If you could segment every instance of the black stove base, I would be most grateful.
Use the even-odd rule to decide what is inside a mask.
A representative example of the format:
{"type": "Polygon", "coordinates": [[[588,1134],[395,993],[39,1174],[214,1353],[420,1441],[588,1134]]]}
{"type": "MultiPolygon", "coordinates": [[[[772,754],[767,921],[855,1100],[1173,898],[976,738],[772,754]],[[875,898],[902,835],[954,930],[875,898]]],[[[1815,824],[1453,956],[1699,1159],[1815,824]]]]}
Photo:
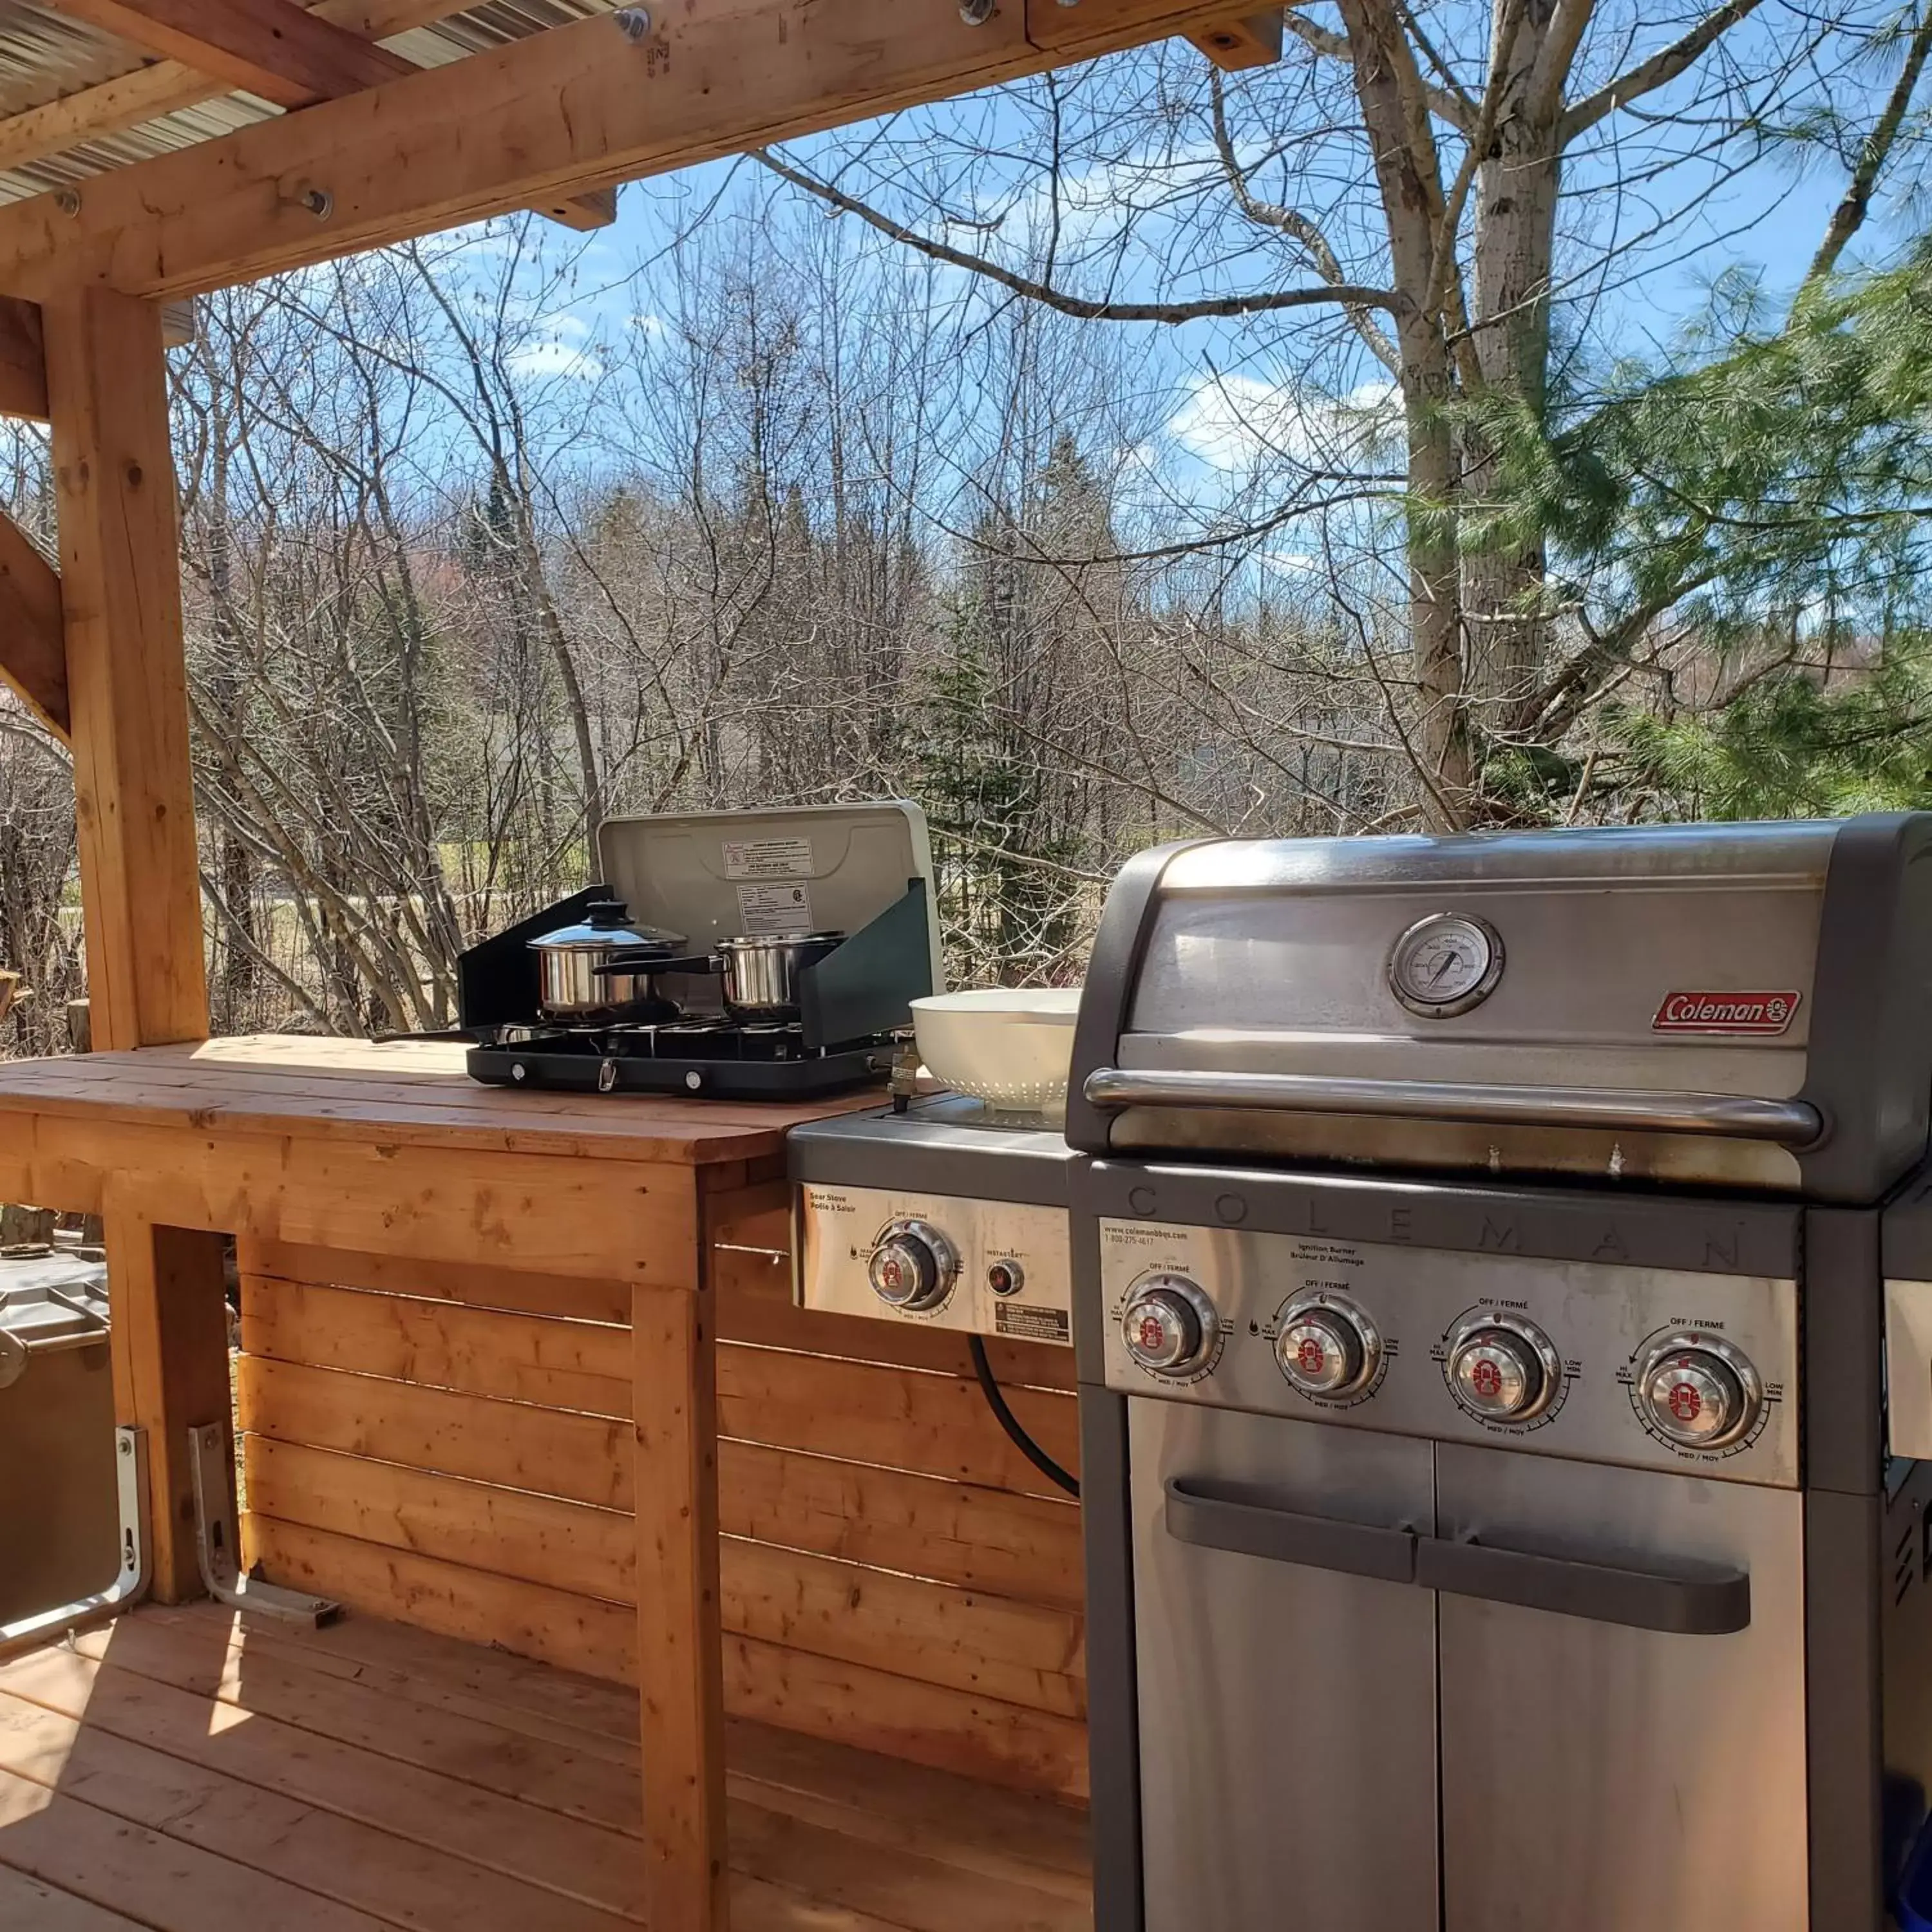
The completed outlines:
{"type": "Polygon", "coordinates": [[[466,1071],[478,1082],[506,1087],[584,1092],[683,1094],[694,1097],[778,1102],[822,1098],[883,1082],[890,1071],[892,1050],[888,1045],[872,1045],[778,1060],[674,1058],[585,1051],[581,1043],[562,1048],[550,1042],[477,1046],[466,1055],[466,1071]]]}

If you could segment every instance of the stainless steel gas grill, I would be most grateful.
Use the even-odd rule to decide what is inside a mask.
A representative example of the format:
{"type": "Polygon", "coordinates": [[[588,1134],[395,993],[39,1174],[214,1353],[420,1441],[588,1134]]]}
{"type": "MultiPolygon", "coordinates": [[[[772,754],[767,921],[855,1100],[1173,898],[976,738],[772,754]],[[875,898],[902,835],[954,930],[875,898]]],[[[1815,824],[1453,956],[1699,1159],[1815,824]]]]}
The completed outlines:
{"type": "Polygon", "coordinates": [[[1099,1932],[1627,1931],[1655,1924],[1856,1932],[1885,1924],[1886,1889],[1932,1786],[1932,1198],[1919,1206],[1932,1090],[1932,816],[1826,824],[1170,848],[1130,866],[1111,896],[1078,1022],[1071,1108],[1075,1336],[1082,1388],[1099,1932]],[[1886,1454],[1880,1230],[1888,1199],[1893,1270],[1894,1406],[1921,1428],[1886,1454]]]}

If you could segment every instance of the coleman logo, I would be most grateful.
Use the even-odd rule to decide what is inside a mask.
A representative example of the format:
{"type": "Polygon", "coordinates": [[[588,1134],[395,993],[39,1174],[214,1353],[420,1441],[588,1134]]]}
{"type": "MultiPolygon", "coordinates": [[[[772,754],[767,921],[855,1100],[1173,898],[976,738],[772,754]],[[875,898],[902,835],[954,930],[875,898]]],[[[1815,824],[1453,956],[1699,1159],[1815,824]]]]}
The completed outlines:
{"type": "Polygon", "coordinates": [[[1653,1030],[1661,1033],[1781,1036],[1787,1030],[1799,1006],[1802,994],[1797,991],[1760,992],[1680,991],[1666,994],[1652,1020],[1653,1030]]]}

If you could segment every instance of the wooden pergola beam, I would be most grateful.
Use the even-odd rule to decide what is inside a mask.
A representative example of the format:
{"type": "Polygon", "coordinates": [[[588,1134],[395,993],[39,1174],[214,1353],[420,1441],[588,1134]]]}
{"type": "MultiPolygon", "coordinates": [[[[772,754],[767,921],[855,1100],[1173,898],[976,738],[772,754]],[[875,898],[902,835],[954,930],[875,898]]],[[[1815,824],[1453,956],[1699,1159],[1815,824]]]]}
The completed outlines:
{"type": "Polygon", "coordinates": [[[1281,58],[1283,45],[1284,21],[1282,9],[1275,8],[1266,12],[1242,16],[1215,22],[1187,36],[1214,64],[1227,70],[1240,70],[1274,64],[1281,58]]]}
{"type": "MultiPolygon", "coordinates": [[[[416,65],[376,42],[461,11],[464,0],[322,0],[310,8],[290,0],[58,0],[62,9],[126,40],[166,56],[140,70],[0,121],[0,168],[16,168],[239,88],[291,110],[418,72],[416,65]]],[[[614,196],[593,194],[577,198],[554,197],[538,212],[572,228],[591,230],[615,220],[614,196]]]]}
{"type": "Polygon", "coordinates": [[[1226,0],[1085,0],[1070,8],[1050,0],[1016,0],[972,26],[948,0],[710,0],[701,8],[660,9],[648,30],[634,38],[617,16],[586,20],[88,181],[73,213],[47,196],[0,208],[0,291],[32,298],[88,283],[148,296],[190,294],[584,191],[997,83],[1226,19],[1226,0]]]}
{"type": "MultiPolygon", "coordinates": [[[[17,169],[167,114],[194,107],[226,92],[225,84],[179,60],[164,59],[0,120],[0,170],[17,169]]],[[[386,39],[436,22],[461,10],[464,0],[391,0],[373,6],[366,0],[319,0],[309,10],[314,16],[372,40],[386,39]]]]}
{"type": "Polygon", "coordinates": [[[61,583],[57,572],[12,519],[0,515],[0,677],[42,724],[64,743],[70,740],[71,725],[61,583]]]}
{"type": "Polygon", "coordinates": [[[415,72],[412,62],[287,0],[54,0],[61,11],[152,52],[178,61],[220,82],[225,88],[250,92],[286,109],[303,108],[415,72]]]}

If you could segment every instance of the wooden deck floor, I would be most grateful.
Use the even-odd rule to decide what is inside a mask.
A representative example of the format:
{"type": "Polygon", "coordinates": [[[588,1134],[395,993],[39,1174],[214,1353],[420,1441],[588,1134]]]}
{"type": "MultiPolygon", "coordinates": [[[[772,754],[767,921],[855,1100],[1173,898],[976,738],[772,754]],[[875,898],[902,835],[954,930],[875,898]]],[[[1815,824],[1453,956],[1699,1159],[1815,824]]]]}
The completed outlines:
{"type": "MultiPolygon", "coordinates": [[[[362,1617],[316,1634],[293,1632],[206,1606],[146,1609],[76,1640],[0,1664],[0,1932],[355,1932],[388,1927],[461,1932],[618,1932],[641,1924],[635,1699],[616,1686],[362,1617]]],[[[1078,1932],[1091,1924],[1084,1819],[1078,1811],[763,1726],[736,1723],[730,1732],[734,1932],[1078,1932]]]]}

